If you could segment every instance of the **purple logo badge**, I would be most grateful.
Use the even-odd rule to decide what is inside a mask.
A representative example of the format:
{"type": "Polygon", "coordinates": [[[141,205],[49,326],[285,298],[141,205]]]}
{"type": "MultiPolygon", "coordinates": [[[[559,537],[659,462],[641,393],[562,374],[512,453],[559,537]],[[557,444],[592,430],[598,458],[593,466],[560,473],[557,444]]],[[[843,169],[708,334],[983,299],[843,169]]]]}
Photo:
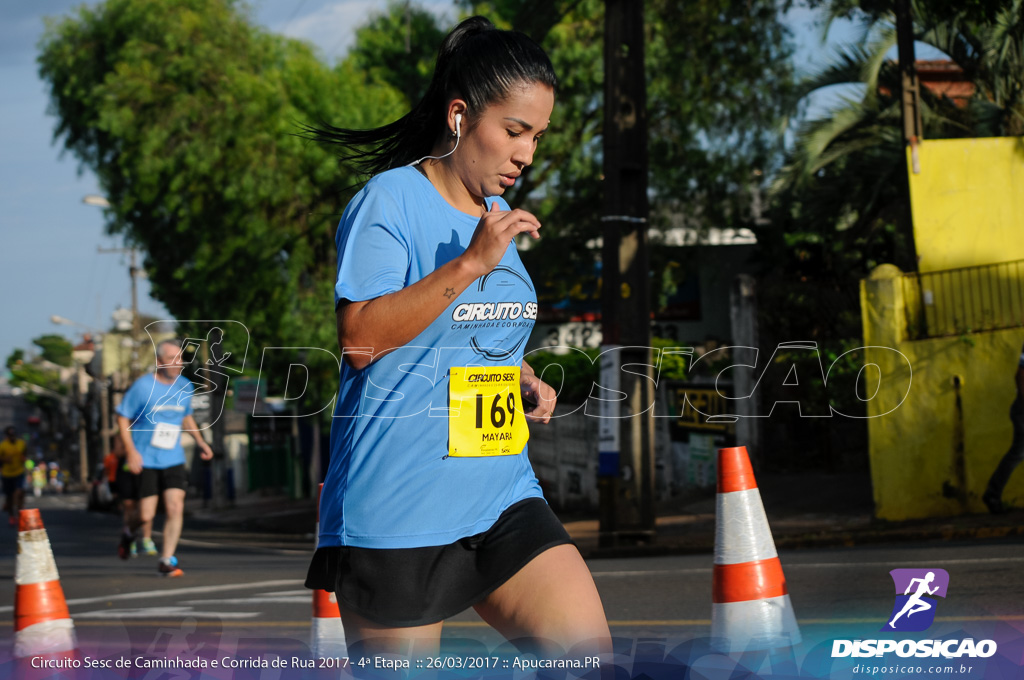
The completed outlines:
{"type": "Polygon", "coordinates": [[[895,603],[888,622],[882,631],[899,631],[908,632],[923,631],[930,627],[934,621],[937,602],[934,597],[945,597],[949,581],[949,575],[945,570],[936,568],[924,569],[895,569],[890,572],[895,588],[895,603]]]}

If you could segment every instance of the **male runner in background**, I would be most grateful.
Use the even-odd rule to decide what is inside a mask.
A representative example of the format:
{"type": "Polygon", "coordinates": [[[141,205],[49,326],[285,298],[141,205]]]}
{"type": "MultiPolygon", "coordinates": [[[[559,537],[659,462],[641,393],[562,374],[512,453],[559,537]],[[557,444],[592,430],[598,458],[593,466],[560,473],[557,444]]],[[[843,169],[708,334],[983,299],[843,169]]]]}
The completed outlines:
{"type": "Polygon", "coordinates": [[[157,570],[163,576],[178,577],[185,573],[178,565],[175,550],[182,531],[184,503],[188,478],[181,440],[182,431],[190,432],[195,441],[203,460],[211,460],[213,452],[203,438],[192,415],[191,398],[194,388],[191,382],[180,374],[184,367],[178,343],[163,340],[157,347],[157,367],[155,373],[142,376],[129,389],[117,409],[119,426],[131,472],[141,475],[139,486],[139,522],[144,526],[153,521],[161,494],[166,512],[160,563],[157,570]]]}

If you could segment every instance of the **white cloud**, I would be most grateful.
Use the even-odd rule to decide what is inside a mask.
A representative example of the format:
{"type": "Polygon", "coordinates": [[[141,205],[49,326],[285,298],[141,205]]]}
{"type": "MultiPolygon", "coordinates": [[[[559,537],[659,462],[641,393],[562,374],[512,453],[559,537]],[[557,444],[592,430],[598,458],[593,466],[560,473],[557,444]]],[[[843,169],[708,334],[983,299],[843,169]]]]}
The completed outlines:
{"type": "Polygon", "coordinates": [[[367,20],[372,13],[381,10],[383,4],[377,0],[347,0],[327,4],[310,13],[292,20],[285,26],[274,27],[275,30],[281,30],[290,37],[306,40],[315,44],[324,55],[330,58],[344,54],[351,45],[355,29],[367,20]]]}
{"type": "MultiPolygon", "coordinates": [[[[388,3],[384,0],[341,0],[327,3],[309,13],[279,24],[271,26],[271,30],[281,32],[290,37],[305,40],[314,44],[327,59],[341,58],[352,45],[355,30],[369,19],[372,15],[384,12],[388,3]]],[[[453,4],[450,0],[431,0],[417,3],[438,17],[443,26],[455,20],[455,12],[453,4]]]]}

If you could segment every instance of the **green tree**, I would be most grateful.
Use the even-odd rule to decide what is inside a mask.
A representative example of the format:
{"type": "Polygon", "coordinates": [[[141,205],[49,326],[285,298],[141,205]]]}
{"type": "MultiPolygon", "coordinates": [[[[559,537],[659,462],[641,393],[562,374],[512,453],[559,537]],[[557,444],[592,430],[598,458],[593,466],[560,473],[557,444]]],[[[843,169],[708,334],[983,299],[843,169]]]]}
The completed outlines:
{"type": "MultiPolygon", "coordinates": [[[[794,89],[787,32],[779,22],[776,4],[765,0],[738,3],[725,0],[703,0],[683,4],[666,0],[649,0],[645,5],[646,59],[652,225],[663,228],[686,226],[699,228],[748,226],[756,217],[751,207],[781,152],[781,131],[790,113],[794,89]]],[[[509,200],[536,212],[545,226],[538,256],[553,286],[567,293],[575,278],[564,273],[586,269],[580,262],[593,259],[584,244],[602,234],[599,218],[602,212],[603,41],[604,4],[598,0],[562,0],[554,2],[521,2],[517,0],[461,1],[461,8],[491,17],[499,26],[520,29],[539,40],[550,56],[561,81],[551,127],[541,143],[535,163],[512,192],[509,200]]]]}
{"type": "MultiPolygon", "coordinates": [[[[847,47],[836,60],[800,85],[801,96],[837,84],[858,84],[860,95],[851,95],[822,119],[805,121],[797,131],[795,142],[772,186],[770,223],[757,230],[762,268],[759,284],[760,326],[765,345],[796,339],[815,340],[827,365],[845,352],[862,344],[858,282],[880,263],[893,263],[908,272],[916,269],[902,133],[898,63],[888,57],[896,41],[892,1],[855,3],[837,0],[828,4],[826,16],[835,18],[849,11],[869,22],[868,41],[847,47]]],[[[921,108],[925,139],[1020,134],[1024,34],[1024,2],[1013,0],[992,13],[992,5],[980,1],[959,6],[949,3],[913,3],[915,37],[947,53],[965,72],[976,87],[976,95],[963,107],[922,87],[921,108]]],[[[789,430],[817,437],[816,449],[828,451],[829,430],[809,420],[789,430]]],[[[860,363],[843,360],[834,371],[853,375],[860,371],[860,363]]],[[[841,410],[849,414],[864,404],[852,398],[841,410]]],[[[823,393],[820,379],[811,379],[811,394],[823,393]]],[[[768,429],[787,427],[783,418],[772,418],[768,429]]],[[[804,364],[801,375],[814,375],[817,367],[804,364]]],[[[767,404],[773,397],[769,390],[761,397],[767,404]]]]}
{"type": "MultiPolygon", "coordinates": [[[[839,18],[859,20],[867,19],[870,23],[888,19],[893,11],[895,5],[894,0],[804,0],[800,3],[789,0],[783,5],[786,9],[799,4],[813,9],[822,7],[826,12],[826,24],[839,18]]],[[[928,15],[941,23],[956,18],[979,22],[992,22],[1007,6],[1006,0],[931,0],[927,3],[928,15]]]]}
{"type": "MultiPolygon", "coordinates": [[[[839,84],[860,84],[862,96],[849,98],[824,118],[805,122],[797,132],[796,142],[773,186],[774,207],[770,226],[759,231],[759,239],[774,263],[775,280],[806,290],[805,294],[792,296],[781,286],[779,302],[792,308],[794,300],[817,304],[817,293],[833,285],[851,288],[875,266],[887,261],[911,271],[915,266],[901,126],[898,64],[886,57],[896,42],[893,16],[879,13],[868,44],[848,47],[835,62],[801,84],[801,95],[839,84]]],[[[975,85],[976,92],[965,108],[922,87],[921,110],[925,138],[1015,136],[1024,133],[1024,0],[1016,0],[1002,7],[990,22],[973,21],[939,3],[937,14],[930,3],[914,3],[915,36],[949,55],[975,85]]],[[[835,328],[835,316],[814,313],[803,315],[816,335],[835,328]]],[[[846,313],[842,326],[849,337],[859,332],[859,316],[854,309],[846,313]]]]}
{"type": "Polygon", "coordinates": [[[24,362],[25,358],[25,353],[23,349],[17,348],[7,357],[5,364],[6,368],[10,370],[24,362]]]}
{"type": "Polygon", "coordinates": [[[68,392],[68,386],[60,381],[60,366],[70,366],[72,346],[66,339],[58,335],[44,335],[33,339],[33,343],[41,349],[41,353],[33,356],[27,354],[23,349],[17,348],[6,359],[5,364],[10,374],[10,386],[22,388],[25,392],[24,399],[30,403],[37,404],[49,412],[54,413],[59,409],[60,396],[68,392]]]}
{"type": "MultiPolygon", "coordinates": [[[[726,0],[705,0],[684,5],[666,0],[645,2],[646,61],[650,144],[651,186],[656,195],[651,209],[660,226],[675,225],[679,213],[696,216],[708,226],[737,226],[750,217],[750,190],[770,165],[773,153],[780,149],[779,124],[787,119],[793,88],[788,37],[772,2],[731,3],[726,0]]],[[[515,193],[518,198],[533,193],[541,216],[558,215],[557,229],[576,230],[592,235],[594,219],[600,212],[601,137],[603,118],[603,4],[597,0],[578,0],[549,3],[548,11],[534,11],[536,3],[496,0],[489,2],[462,3],[464,7],[499,18],[499,23],[540,36],[561,80],[551,132],[544,139],[538,163],[515,193]],[[554,22],[549,28],[537,23],[544,19],[554,22]]]]}
{"type": "MultiPolygon", "coordinates": [[[[328,118],[343,110],[349,125],[368,128],[396,117],[403,107],[402,96],[389,85],[369,79],[348,62],[331,69],[317,59],[310,45],[257,29],[241,3],[234,0],[111,0],[50,22],[39,46],[38,69],[50,92],[50,111],[57,119],[55,138],[97,177],[112,206],[106,213],[108,230],[143,250],[153,293],[178,319],[231,319],[246,324],[257,352],[265,346],[334,348],[336,344],[331,302],[335,271],[333,235],[350,187],[358,182],[329,153],[299,136],[300,125],[328,118]]],[[[314,384],[326,384],[338,368],[314,353],[314,384]]],[[[228,337],[224,349],[241,352],[228,337]]]]}
{"type": "Polygon", "coordinates": [[[406,97],[406,106],[410,107],[421,99],[432,76],[436,53],[446,33],[437,25],[434,15],[422,8],[400,0],[391,0],[386,11],[378,13],[356,30],[354,44],[346,59],[353,68],[366,74],[371,81],[387,82],[406,97]]]}
{"type": "Polygon", "coordinates": [[[68,367],[72,365],[72,356],[73,346],[67,339],[60,335],[54,334],[45,334],[32,340],[32,341],[40,350],[40,356],[43,360],[48,361],[59,366],[68,367]]]}
{"type": "Polygon", "coordinates": [[[309,45],[258,30],[235,0],[110,0],[93,8],[82,7],[72,16],[50,22],[40,43],[39,70],[50,91],[51,111],[57,118],[55,137],[96,176],[113,207],[107,211],[108,229],[143,249],[154,295],[178,318],[239,320],[249,328],[254,345],[334,347],[330,302],[334,273],[333,234],[342,206],[343,190],[356,180],[340,171],[330,154],[298,137],[298,125],[344,109],[354,125],[371,126],[394,117],[402,99],[389,85],[368,82],[348,64],[332,70],[317,60],[309,45]]]}

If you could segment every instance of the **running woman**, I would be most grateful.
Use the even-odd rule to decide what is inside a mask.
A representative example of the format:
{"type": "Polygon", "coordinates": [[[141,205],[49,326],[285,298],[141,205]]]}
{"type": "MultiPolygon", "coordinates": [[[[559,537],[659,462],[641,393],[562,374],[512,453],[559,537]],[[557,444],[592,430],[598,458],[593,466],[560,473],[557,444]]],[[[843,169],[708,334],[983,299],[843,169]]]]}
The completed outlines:
{"type": "Polygon", "coordinates": [[[364,643],[364,652],[408,653],[421,657],[437,650],[444,620],[471,606],[502,635],[530,650],[549,655],[610,651],[610,635],[601,600],[586,564],[545,501],[527,456],[528,424],[548,423],[555,405],[555,392],[538,378],[522,358],[537,312],[535,289],[517,254],[516,236],[539,237],[540,221],[527,211],[511,208],[502,197],[531,163],[554,107],[556,78],[547,55],[522,33],[498,30],[484,17],[471,17],[454,28],[440,47],[431,84],[422,100],[403,118],[377,129],[310,128],[313,139],[341,146],[344,158],[373,176],[348,205],[336,234],[338,265],[335,300],[338,341],[344,358],[331,435],[331,459],[321,499],[319,545],[308,572],[306,587],[336,591],[348,643],[364,643]]]}

